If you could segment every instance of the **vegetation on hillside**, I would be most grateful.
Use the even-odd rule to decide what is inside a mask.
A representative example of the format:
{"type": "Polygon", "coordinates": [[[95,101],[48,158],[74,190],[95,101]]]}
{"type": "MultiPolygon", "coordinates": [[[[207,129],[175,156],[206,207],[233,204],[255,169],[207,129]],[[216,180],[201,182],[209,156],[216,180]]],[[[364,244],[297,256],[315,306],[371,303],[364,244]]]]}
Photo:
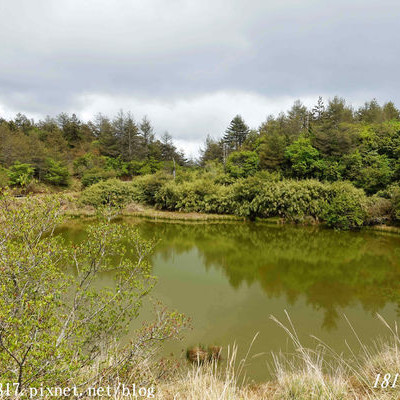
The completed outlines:
{"type": "MultiPolygon", "coordinates": [[[[251,219],[275,216],[298,222],[313,221],[325,221],[330,226],[343,229],[355,228],[366,224],[396,222],[400,214],[400,162],[400,112],[391,101],[381,106],[374,99],[356,110],[336,96],[325,104],[321,97],[310,110],[297,100],[290,110],[277,116],[270,116],[256,129],[250,129],[239,115],[235,116],[220,139],[207,138],[199,160],[187,160],[182,151],[177,150],[170,135],[166,132],[158,140],[148,117],[137,123],[130,113],[119,112],[113,119],[99,114],[93,121],[83,122],[74,115],[64,114],[36,122],[19,113],[13,120],[0,120],[0,187],[11,186],[16,192],[47,191],[51,188],[90,188],[97,183],[112,179],[105,187],[123,188],[114,179],[133,182],[123,189],[127,200],[137,201],[163,209],[240,215],[251,219]]],[[[84,202],[96,204],[92,191],[84,194],[84,202]]]]}

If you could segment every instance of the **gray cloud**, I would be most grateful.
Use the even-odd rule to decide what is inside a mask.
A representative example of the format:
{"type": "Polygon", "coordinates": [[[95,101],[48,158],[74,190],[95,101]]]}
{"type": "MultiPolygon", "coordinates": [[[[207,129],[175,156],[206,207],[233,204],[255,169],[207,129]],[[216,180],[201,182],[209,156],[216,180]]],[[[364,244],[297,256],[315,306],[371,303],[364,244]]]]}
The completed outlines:
{"type": "Polygon", "coordinates": [[[88,117],[96,105],[104,112],[128,106],[157,119],[156,125],[163,125],[182,141],[195,143],[213,130],[222,129],[222,125],[238,112],[260,123],[268,113],[298,98],[305,99],[316,98],[319,94],[330,96],[337,94],[356,102],[374,97],[382,101],[393,100],[400,104],[400,84],[397,78],[400,65],[398,37],[400,32],[400,4],[396,1],[355,0],[349,1],[304,0],[300,1],[282,0],[265,1],[223,0],[190,1],[186,0],[102,0],[60,0],[12,1],[0,0],[0,112],[7,113],[22,111],[32,115],[54,114],[67,109],[88,117]]]}

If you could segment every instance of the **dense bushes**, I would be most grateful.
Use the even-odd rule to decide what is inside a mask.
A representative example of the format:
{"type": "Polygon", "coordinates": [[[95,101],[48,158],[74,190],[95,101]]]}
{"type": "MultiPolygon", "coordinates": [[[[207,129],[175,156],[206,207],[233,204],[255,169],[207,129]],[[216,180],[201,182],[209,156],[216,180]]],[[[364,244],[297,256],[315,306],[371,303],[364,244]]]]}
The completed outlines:
{"type": "Polygon", "coordinates": [[[368,198],[362,189],[358,189],[348,182],[323,183],[315,180],[276,180],[274,176],[265,176],[259,173],[251,177],[238,179],[232,183],[220,184],[225,181],[219,175],[203,174],[187,174],[174,180],[166,174],[159,173],[154,175],[141,176],[128,183],[113,179],[92,185],[84,191],[81,198],[83,203],[97,206],[110,203],[121,205],[133,201],[155,206],[160,209],[172,211],[199,212],[223,214],[232,214],[253,220],[259,218],[277,217],[298,223],[315,223],[321,221],[334,228],[343,229],[357,228],[365,224],[382,223],[395,206],[398,214],[393,210],[393,215],[400,216],[400,190],[393,189],[393,201],[376,196],[368,198]]]}
{"type": "Polygon", "coordinates": [[[354,188],[352,184],[345,182],[336,182],[331,185],[331,197],[326,203],[321,216],[326,221],[327,225],[333,227],[341,229],[349,229],[361,227],[364,223],[367,215],[366,208],[366,196],[363,190],[354,188]]]}
{"type": "Polygon", "coordinates": [[[122,207],[134,199],[134,187],[129,183],[121,181],[117,179],[111,179],[106,181],[101,181],[84,190],[81,196],[81,202],[84,204],[99,207],[106,205],[113,205],[111,206],[122,207]]]}

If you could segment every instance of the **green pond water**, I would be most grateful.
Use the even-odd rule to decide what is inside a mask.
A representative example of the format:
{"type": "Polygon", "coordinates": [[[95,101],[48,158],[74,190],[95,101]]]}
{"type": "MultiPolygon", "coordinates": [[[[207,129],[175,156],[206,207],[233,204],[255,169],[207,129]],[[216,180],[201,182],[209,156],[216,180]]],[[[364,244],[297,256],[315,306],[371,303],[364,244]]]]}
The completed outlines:
{"type": "MultiPolygon", "coordinates": [[[[368,231],[356,232],[338,232],[326,229],[236,222],[226,223],[188,223],[154,222],[137,219],[125,219],[127,223],[135,224],[145,238],[159,239],[152,260],[153,272],[159,279],[151,295],[167,305],[191,317],[193,329],[186,331],[183,342],[167,344],[164,354],[184,359],[186,348],[198,344],[223,346],[225,353],[228,346],[238,344],[239,358],[245,355],[254,336],[259,333],[251,349],[246,369],[249,378],[259,382],[270,378],[273,373],[271,352],[293,352],[293,347],[285,332],[270,319],[270,314],[283,321],[287,310],[304,345],[316,347],[314,335],[339,352],[349,353],[345,340],[356,353],[359,349],[357,341],[343,315],[349,320],[365,344],[385,334],[385,327],[376,317],[377,312],[392,324],[399,317],[400,293],[400,237],[368,231]]],[[[84,237],[85,222],[72,222],[62,229],[62,233],[68,240],[79,241],[84,237]]],[[[141,318],[149,318],[151,308],[145,305],[141,318]]],[[[112,283],[112,276],[103,276],[103,284],[112,283]]]]}

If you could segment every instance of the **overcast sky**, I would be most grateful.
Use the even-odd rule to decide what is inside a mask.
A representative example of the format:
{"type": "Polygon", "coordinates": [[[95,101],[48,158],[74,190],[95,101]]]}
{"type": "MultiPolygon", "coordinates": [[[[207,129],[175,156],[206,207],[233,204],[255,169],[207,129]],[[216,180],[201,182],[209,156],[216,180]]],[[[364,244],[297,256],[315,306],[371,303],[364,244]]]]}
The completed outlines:
{"type": "Polygon", "coordinates": [[[251,127],[257,127],[269,114],[285,110],[298,98],[308,105],[315,104],[319,94],[327,98],[339,95],[356,105],[375,97],[381,102],[392,100],[400,106],[400,2],[396,0],[259,0],[76,0],[0,0],[0,116],[12,117],[19,111],[36,118],[63,112],[75,112],[84,120],[99,112],[112,116],[120,109],[130,110],[138,120],[147,114],[160,135],[168,129],[178,145],[194,155],[208,133],[218,138],[234,115],[241,114],[251,127]]]}

